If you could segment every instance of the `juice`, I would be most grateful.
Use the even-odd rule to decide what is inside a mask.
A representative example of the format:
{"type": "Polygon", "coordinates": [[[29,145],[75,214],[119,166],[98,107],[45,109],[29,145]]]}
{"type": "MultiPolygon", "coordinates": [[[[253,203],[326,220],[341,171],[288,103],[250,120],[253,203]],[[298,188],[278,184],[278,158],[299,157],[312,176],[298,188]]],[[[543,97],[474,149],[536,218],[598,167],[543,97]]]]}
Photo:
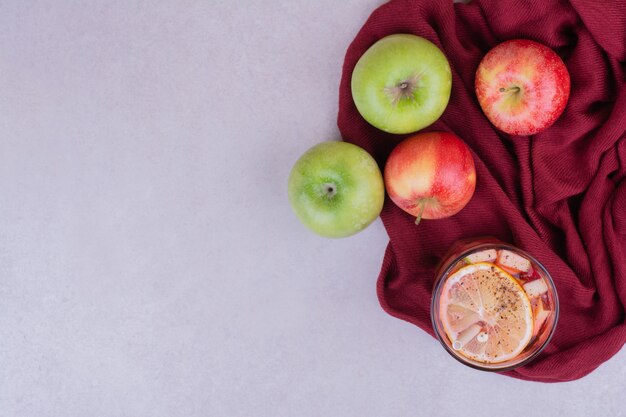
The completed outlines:
{"type": "Polygon", "coordinates": [[[437,273],[431,308],[431,315],[436,335],[448,352],[458,360],[467,365],[484,370],[498,371],[509,370],[529,362],[547,345],[556,327],[559,306],[555,286],[548,272],[536,259],[522,250],[490,238],[484,238],[458,243],[443,261],[437,273]]]}

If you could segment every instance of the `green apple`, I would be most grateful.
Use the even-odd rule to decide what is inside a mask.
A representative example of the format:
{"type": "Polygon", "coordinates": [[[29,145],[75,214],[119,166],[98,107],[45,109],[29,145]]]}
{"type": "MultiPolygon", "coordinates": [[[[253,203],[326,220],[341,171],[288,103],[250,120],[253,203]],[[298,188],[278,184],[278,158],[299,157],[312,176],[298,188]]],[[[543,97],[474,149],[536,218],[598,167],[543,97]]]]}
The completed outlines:
{"type": "Polygon", "coordinates": [[[452,83],[450,66],[445,56],[437,46],[424,38],[408,34],[395,34],[380,39],[365,52],[355,66],[351,80],[351,88],[353,99],[359,112],[368,123],[386,132],[397,134],[411,133],[431,125],[440,117],[448,104],[452,83]]]}
{"type": "Polygon", "coordinates": [[[336,238],[350,236],[364,229],[378,217],[383,207],[385,191],[381,172],[376,162],[369,153],[356,145],[344,142],[324,142],[312,147],[301,156],[292,169],[288,183],[289,199],[294,211],[301,222],[313,231],[322,236],[336,238]]]}

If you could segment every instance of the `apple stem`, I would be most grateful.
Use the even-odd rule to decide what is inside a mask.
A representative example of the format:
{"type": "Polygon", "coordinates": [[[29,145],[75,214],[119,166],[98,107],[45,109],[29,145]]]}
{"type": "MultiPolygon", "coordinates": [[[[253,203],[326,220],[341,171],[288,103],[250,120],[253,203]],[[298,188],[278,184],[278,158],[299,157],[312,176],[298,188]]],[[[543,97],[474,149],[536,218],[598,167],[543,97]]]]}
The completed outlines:
{"type": "Polygon", "coordinates": [[[419,225],[421,221],[425,207],[426,203],[424,199],[421,199],[419,203],[417,203],[421,206],[420,209],[419,213],[415,221],[415,225],[419,225]]]}
{"type": "Polygon", "coordinates": [[[322,193],[326,198],[330,200],[331,199],[335,196],[337,192],[337,188],[335,184],[331,183],[326,183],[322,185],[322,193]]]}
{"type": "Polygon", "coordinates": [[[521,90],[520,87],[516,86],[508,88],[500,88],[499,91],[502,92],[508,92],[510,91],[514,93],[518,93],[521,90]]]}
{"type": "Polygon", "coordinates": [[[384,88],[384,92],[388,97],[393,105],[397,105],[401,100],[406,99],[410,100],[414,99],[414,92],[420,87],[419,82],[420,82],[421,74],[414,73],[409,77],[405,79],[394,85],[390,86],[384,88]]]}

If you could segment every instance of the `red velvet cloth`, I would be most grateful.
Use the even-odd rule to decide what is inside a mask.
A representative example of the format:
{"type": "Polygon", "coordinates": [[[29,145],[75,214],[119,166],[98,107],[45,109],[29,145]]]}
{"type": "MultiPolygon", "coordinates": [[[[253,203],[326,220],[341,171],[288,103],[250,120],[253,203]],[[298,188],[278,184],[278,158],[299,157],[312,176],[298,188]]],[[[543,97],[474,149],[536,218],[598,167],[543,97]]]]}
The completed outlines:
{"type": "Polygon", "coordinates": [[[553,275],[560,300],[561,314],[554,337],[542,354],[531,363],[506,374],[522,379],[550,382],[574,380],[589,373],[620,350],[626,341],[625,311],[626,289],[626,3],[621,0],[496,0],[473,1],[469,4],[453,4],[451,0],[393,0],[374,11],[347,51],[340,89],[338,124],[344,140],[360,145],[374,156],[382,168],[391,149],[406,136],[386,134],[367,124],[357,111],[350,93],[350,80],[353,67],[368,47],[384,36],[395,33],[412,33],[429,39],[444,51],[452,66],[453,84],[449,105],[440,120],[425,130],[449,130],[464,139],[472,149],[477,169],[477,187],[473,200],[458,214],[445,220],[425,220],[417,227],[412,218],[387,199],[381,216],[390,238],[377,285],[378,296],[383,309],[392,315],[412,323],[433,335],[429,309],[436,264],[457,239],[490,235],[528,251],[540,260],[553,275]],[[482,113],[474,93],[474,75],[480,60],[490,48],[503,41],[515,38],[533,39],[551,47],[562,57],[571,75],[571,96],[564,113],[554,125],[542,133],[529,137],[510,136],[496,130],[482,113]]]}

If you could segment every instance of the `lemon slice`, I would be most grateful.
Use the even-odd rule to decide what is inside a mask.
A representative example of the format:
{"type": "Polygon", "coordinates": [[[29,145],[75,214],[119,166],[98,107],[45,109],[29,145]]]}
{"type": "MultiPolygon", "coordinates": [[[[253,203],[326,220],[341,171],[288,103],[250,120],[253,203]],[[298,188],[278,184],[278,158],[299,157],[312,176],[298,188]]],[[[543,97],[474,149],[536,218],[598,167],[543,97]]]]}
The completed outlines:
{"type": "Polygon", "coordinates": [[[514,358],[520,354],[531,340],[533,333],[533,315],[530,300],[522,287],[515,278],[494,264],[484,262],[466,266],[449,276],[442,288],[440,307],[440,315],[444,329],[451,342],[453,349],[467,358],[484,363],[501,363],[514,358]]]}

